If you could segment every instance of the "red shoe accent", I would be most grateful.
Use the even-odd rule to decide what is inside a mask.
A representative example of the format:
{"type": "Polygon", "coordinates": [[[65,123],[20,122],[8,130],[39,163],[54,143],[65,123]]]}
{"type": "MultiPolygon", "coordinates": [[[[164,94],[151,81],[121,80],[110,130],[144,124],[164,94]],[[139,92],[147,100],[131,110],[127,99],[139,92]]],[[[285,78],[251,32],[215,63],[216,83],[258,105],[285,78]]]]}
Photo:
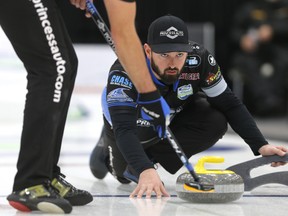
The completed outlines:
{"type": "Polygon", "coordinates": [[[27,212],[31,212],[31,210],[26,206],[19,202],[11,201],[9,201],[9,204],[16,209],[20,211],[27,212]]]}

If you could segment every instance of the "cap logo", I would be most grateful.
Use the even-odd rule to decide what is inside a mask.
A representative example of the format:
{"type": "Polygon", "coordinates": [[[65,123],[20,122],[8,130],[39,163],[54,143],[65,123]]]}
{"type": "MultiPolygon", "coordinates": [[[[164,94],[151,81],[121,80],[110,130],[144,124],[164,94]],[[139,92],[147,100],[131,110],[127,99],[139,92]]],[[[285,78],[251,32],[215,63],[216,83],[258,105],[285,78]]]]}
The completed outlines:
{"type": "Polygon", "coordinates": [[[162,31],[160,32],[160,36],[165,36],[171,39],[174,39],[178,37],[179,36],[184,36],[184,32],[182,31],[177,31],[179,30],[174,27],[172,25],[171,27],[166,30],[167,31],[162,31]]]}

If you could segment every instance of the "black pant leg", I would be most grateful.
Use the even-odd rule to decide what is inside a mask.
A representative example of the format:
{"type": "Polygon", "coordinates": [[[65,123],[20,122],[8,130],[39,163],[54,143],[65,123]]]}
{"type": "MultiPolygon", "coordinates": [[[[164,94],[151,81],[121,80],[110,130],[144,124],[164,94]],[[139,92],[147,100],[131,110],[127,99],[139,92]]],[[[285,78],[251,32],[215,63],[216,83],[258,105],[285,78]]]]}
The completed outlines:
{"type": "Polygon", "coordinates": [[[127,166],[127,163],[125,159],[119,149],[116,143],[115,137],[110,125],[104,116],[104,133],[103,137],[105,145],[105,147],[109,153],[108,166],[108,168],[110,172],[113,176],[117,178],[118,177],[124,178],[123,173],[125,170],[127,166]]]}
{"type": "Polygon", "coordinates": [[[18,56],[22,61],[27,71],[27,91],[24,113],[23,131],[22,131],[20,152],[17,164],[17,172],[15,179],[13,190],[19,190],[42,182],[53,177],[53,169],[58,169],[57,164],[59,156],[66,117],[71,95],[73,88],[78,64],[76,55],[61,17],[61,15],[54,0],[34,0],[30,1],[0,1],[0,22],[1,26],[11,42],[18,56]]]}

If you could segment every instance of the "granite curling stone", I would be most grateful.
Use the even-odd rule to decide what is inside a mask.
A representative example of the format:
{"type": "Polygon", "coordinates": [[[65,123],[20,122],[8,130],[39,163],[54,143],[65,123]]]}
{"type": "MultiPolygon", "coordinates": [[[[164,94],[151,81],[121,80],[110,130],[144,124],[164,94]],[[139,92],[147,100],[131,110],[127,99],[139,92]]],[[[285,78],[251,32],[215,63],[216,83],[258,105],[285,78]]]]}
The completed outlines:
{"type": "Polygon", "coordinates": [[[224,158],[220,157],[210,156],[205,156],[200,159],[195,167],[195,171],[200,179],[200,183],[203,184],[214,185],[214,189],[207,191],[198,190],[184,183],[195,182],[193,178],[190,173],[184,173],[179,176],[176,181],[176,192],[179,198],[190,202],[197,203],[225,203],[234,201],[240,199],[244,191],[244,183],[242,177],[232,171],[226,170],[207,170],[203,167],[205,162],[216,163],[220,163],[224,161],[224,158]]]}

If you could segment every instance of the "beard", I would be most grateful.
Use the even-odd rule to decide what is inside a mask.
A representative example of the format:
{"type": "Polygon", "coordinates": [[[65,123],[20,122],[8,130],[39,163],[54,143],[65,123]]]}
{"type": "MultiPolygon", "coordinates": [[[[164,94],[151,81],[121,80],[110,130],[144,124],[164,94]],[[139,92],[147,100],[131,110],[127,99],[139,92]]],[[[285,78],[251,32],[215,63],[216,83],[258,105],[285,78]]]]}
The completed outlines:
{"type": "Polygon", "coordinates": [[[160,69],[159,68],[155,63],[152,57],[151,60],[151,67],[154,72],[158,75],[163,83],[168,84],[172,84],[177,81],[180,75],[180,73],[183,67],[182,67],[180,71],[178,68],[171,68],[171,67],[164,69],[164,73],[161,73],[160,69]],[[177,73],[175,74],[169,74],[169,70],[170,72],[172,71],[177,73]]]}

